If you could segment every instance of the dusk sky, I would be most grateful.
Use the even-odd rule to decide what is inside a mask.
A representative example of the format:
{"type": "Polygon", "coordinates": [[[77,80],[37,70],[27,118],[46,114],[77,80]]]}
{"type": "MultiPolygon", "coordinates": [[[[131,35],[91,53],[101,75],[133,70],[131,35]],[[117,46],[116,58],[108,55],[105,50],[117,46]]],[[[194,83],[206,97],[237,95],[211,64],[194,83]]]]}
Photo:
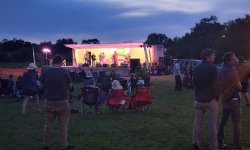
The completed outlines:
{"type": "Polygon", "coordinates": [[[237,18],[243,18],[246,14],[250,14],[250,0],[0,0],[0,40],[5,39],[11,39],[15,38],[37,43],[48,41],[54,42],[58,39],[63,38],[71,38],[79,43],[84,39],[89,39],[96,38],[102,43],[133,42],[144,42],[150,33],[162,33],[172,38],[177,36],[181,37],[199,22],[203,18],[213,15],[218,17],[220,23],[224,23],[237,18]]]}

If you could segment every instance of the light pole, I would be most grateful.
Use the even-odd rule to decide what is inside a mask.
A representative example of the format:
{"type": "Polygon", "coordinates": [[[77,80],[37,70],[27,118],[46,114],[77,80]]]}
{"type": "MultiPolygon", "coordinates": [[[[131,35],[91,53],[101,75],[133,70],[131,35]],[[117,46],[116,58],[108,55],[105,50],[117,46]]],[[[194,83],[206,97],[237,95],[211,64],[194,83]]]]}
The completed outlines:
{"type": "Polygon", "coordinates": [[[47,59],[47,54],[51,52],[52,51],[48,48],[44,48],[43,51],[44,52],[46,56],[46,61],[47,59]]]}

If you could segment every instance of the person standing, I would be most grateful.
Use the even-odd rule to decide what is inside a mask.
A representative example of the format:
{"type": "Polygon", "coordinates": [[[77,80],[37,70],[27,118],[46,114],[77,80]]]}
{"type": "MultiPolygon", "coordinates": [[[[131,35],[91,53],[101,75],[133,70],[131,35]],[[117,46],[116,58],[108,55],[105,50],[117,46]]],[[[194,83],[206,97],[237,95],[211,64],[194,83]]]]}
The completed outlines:
{"type": "Polygon", "coordinates": [[[240,130],[241,126],[240,122],[241,116],[240,102],[240,98],[239,91],[240,91],[242,87],[239,79],[237,69],[236,71],[235,66],[237,63],[237,59],[234,53],[232,52],[226,52],[223,58],[224,63],[224,67],[220,70],[220,81],[221,93],[222,109],[222,113],[218,130],[218,140],[220,148],[224,148],[228,146],[224,143],[224,128],[227,121],[230,115],[231,115],[232,122],[233,126],[233,133],[234,145],[236,150],[242,150],[242,147],[240,137],[240,130]]]}
{"type": "Polygon", "coordinates": [[[44,88],[45,106],[45,117],[44,138],[43,149],[49,149],[52,133],[52,127],[55,119],[57,118],[59,122],[60,126],[60,144],[59,146],[60,150],[66,150],[75,148],[71,145],[69,145],[67,140],[68,130],[69,117],[70,111],[68,99],[69,97],[69,93],[71,86],[71,79],[69,74],[67,70],[61,67],[62,62],[63,58],[59,55],[55,55],[53,58],[53,66],[43,71],[40,78],[40,82],[41,82],[40,86],[43,90],[44,88]]]}
{"type": "Polygon", "coordinates": [[[242,98],[243,96],[246,102],[246,106],[250,106],[250,104],[248,90],[249,85],[248,84],[248,80],[250,76],[250,66],[246,64],[243,56],[242,56],[240,57],[239,58],[239,62],[237,66],[236,65],[237,72],[238,70],[238,75],[241,82],[242,88],[240,92],[242,98]]]}
{"type": "Polygon", "coordinates": [[[13,74],[10,74],[8,80],[8,92],[7,90],[8,93],[6,94],[10,95],[14,95],[14,89],[15,87],[14,78],[13,74]]]}
{"type": "Polygon", "coordinates": [[[36,100],[37,110],[39,112],[41,112],[39,99],[38,90],[39,81],[38,80],[38,75],[36,71],[37,67],[34,63],[30,63],[27,68],[27,71],[23,74],[21,86],[22,88],[22,93],[24,96],[24,100],[22,106],[22,113],[25,114],[26,112],[26,107],[29,99],[32,95],[36,100]]]}
{"type": "Polygon", "coordinates": [[[208,48],[202,50],[201,54],[201,58],[203,59],[202,63],[196,67],[194,71],[193,82],[195,90],[194,115],[195,114],[194,122],[193,127],[193,135],[192,140],[194,149],[196,150],[200,150],[201,145],[200,142],[201,129],[205,113],[207,113],[208,117],[208,124],[209,136],[210,150],[218,150],[217,131],[218,104],[219,96],[220,95],[219,88],[218,73],[217,68],[213,63],[215,59],[215,55],[214,51],[208,48]]]}
{"type": "Polygon", "coordinates": [[[173,68],[173,74],[175,78],[175,91],[181,91],[182,89],[182,82],[181,71],[180,67],[179,60],[176,60],[173,68]]]}

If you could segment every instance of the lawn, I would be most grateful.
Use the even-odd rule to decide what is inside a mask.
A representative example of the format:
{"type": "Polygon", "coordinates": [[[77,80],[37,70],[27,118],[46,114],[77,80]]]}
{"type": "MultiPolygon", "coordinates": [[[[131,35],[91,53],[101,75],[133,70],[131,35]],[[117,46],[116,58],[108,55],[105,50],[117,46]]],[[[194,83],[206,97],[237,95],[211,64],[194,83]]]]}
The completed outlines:
{"type": "MultiPolygon", "coordinates": [[[[152,84],[151,88],[154,98],[151,110],[143,112],[137,112],[130,110],[119,113],[113,113],[109,112],[107,106],[103,105],[101,114],[97,115],[89,114],[85,115],[77,114],[71,114],[69,128],[69,143],[74,145],[76,150],[192,150],[192,129],[194,113],[193,110],[193,99],[194,91],[186,89],[177,93],[173,91],[174,82],[173,78],[168,76],[163,76],[159,77],[151,77],[152,84]]],[[[17,100],[2,98],[0,104],[0,116],[1,120],[0,127],[0,150],[37,150],[41,149],[42,144],[44,120],[44,113],[35,113],[35,107],[34,102],[29,103],[28,108],[28,113],[24,115],[20,113],[21,111],[21,100],[17,100]]],[[[250,107],[246,107],[244,101],[242,101],[242,142],[246,147],[250,147],[250,121],[248,116],[250,113],[250,107]]],[[[205,120],[202,133],[202,145],[204,149],[208,149],[207,125],[205,120]]],[[[232,150],[232,131],[231,122],[228,122],[226,130],[226,141],[232,150]]],[[[55,124],[51,149],[57,149],[58,139],[58,124],[55,124]]],[[[76,87],[75,95],[78,91],[76,87]]],[[[79,85],[74,84],[77,88],[79,85]]],[[[76,104],[78,100],[75,98],[76,104]]]]}

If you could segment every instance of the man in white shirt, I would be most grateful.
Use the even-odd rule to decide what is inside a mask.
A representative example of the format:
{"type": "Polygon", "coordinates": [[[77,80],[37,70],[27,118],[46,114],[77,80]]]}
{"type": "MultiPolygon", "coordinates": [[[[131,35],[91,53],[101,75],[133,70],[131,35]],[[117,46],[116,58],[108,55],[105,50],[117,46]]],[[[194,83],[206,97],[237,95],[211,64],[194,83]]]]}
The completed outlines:
{"type": "Polygon", "coordinates": [[[175,83],[176,81],[175,86],[175,91],[181,91],[182,89],[182,83],[181,72],[179,62],[179,60],[176,60],[173,68],[173,74],[175,78],[175,83]]]}

